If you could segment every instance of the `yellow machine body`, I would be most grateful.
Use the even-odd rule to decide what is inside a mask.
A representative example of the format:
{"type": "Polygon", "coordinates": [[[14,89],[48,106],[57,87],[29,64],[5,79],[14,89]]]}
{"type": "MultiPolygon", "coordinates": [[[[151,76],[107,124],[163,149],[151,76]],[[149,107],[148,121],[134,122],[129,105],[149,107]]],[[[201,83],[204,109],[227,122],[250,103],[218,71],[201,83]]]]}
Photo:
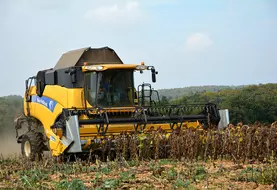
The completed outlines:
{"type": "MultiPolygon", "coordinates": [[[[152,82],[156,81],[156,72],[154,66],[147,66],[143,63],[139,64],[124,64],[112,49],[108,48],[93,49],[91,48],[85,48],[64,54],[60,59],[54,69],[39,71],[36,77],[30,77],[26,82],[26,90],[24,98],[24,115],[28,118],[32,118],[41,126],[43,134],[47,137],[48,148],[51,152],[53,156],[58,156],[66,152],[81,152],[86,149],[91,149],[91,145],[97,140],[105,139],[106,137],[119,135],[123,132],[133,132],[138,130],[142,132],[161,129],[169,134],[174,130],[174,126],[181,128],[201,128],[203,123],[198,120],[206,120],[214,123],[218,123],[217,108],[213,105],[207,105],[201,113],[197,112],[198,115],[186,115],[183,109],[179,109],[182,113],[177,116],[173,116],[169,113],[166,115],[148,115],[144,113],[144,107],[140,109],[140,105],[144,106],[144,96],[144,88],[135,89],[134,84],[133,73],[136,71],[143,72],[151,69],[152,77],[152,82]],[[88,93],[91,93],[90,89],[99,85],[95,83],[96,80],[89,78],[88,85],[86,77],[99,76],[103,77],[105,72],[115,72],[119,75],[126,75],[130,81],[125,82],[127,90],[123,96],[132,104],[124,104],[108,106],[102,103],[100,112],[96,98],[95,102],[86,98],[88,93]],[[130,113],[136,113],[138,107],[140,110],[140,114],[145,118],[135,117],[131,118],[130,113]],[[98,132],[103,125],[103,121],[106,125],[105,133],[98,132]],[[29,84],[29,79],[36,82],[33,84],[29,84]],[[96,120],[100,115],[102,120],[96,120]],[[78,114],[72,113],[77,110],[78,114]],[[65,122],[62,124],[58,123],[61,121],[65,122]],[[144,123],[142,128],[140,123],[144,123]],[[123,118],[121,114],[126,115],[123,118]],[[142,99],[139,94],[143,95],[142,99]],[[65,115],[70,112],[69,116],[65,115]],[[102,116],[106,114],[106,118],[102,116]]],[[[16,136],[21,144],[28,140],[32,140],[33,136],[28,133],[16,136]]],[[[89,94],[89,97],[98,97],[98,89],[93,95],[89,94]]],[[[152,102],[152,89],[150,85],[150,105],[152,102]]],[[[17,119],[16,128],[18,129],[22,128],[17,119]]],[[[110,76],[108,80],[113,80],[110,76]]],[[[33,130],[30,127],[29,132],[33,130]]],[[[119,86],[113,88],[119,88],[119,86]]]]}
{"type": "MultiPolygon", "coordinates": [[[[62,143],[60,139],[62,138],[61,130],[56,130],[50,129],[54,124],[62,112],[63,108],[72,108],[85,109],[84,89],[70,89],[56,85],[47,85],[44,90],[43,97],[38,97],[36,91],[36,86],[30,86],[28,94],[30,96],[34,96],[37,100],[34,102],[29,102],[24,101],[24,112],[26,116],[28,115],[27,110],[28,108],[31,117],[35,118],[40,121],[44,128],[46,136],[50,139],[49,144],[51,151],[53,156],[57,156],[63,153],[67,147],[62,143]],[[49,109],[49,105],[51,102],[55,102],[55,106],[53,110],[49,109]]],[[[92,125],[86,125],[80,126],[80,134],[81,140],[87,140],[87,143],[82,146],[85,147],[91,143],[94,138],[102,138],[97,132],[97,124],[92,125]]],[[[111,135],[115,135],[119,134],[123,131],[134,131],[134,124],[111,124],[108,129],[106,133],[111,135]]],[[[135,70],[137,65],[100,65],[104,67],[100,72],[105,70],[116,69],[127,69],[135,70]]],[[[159,127],[171,133],[171,129],[169,124],[150,124],[145,126],[145,130],[150,130],[151,128],[155,130],[159,127]]],[[[200,126],[200,123],[197,121],[191,122],[183,122],[183,127],[193,127],[195,128],[200,126]]],[[[85,114],[78,117],[81,119],[86,119],[88,118],[85,114]]],[[[83,67],[82,70],[84,72],[92,72],[83,67]]],[[[87,101],[86,104],[89,109],[92,107],[87,101]]],[[[124,108],[121,108],[119,111],[124,112],[124,108]]],[[[118,111],[118,108],[114,108],[113,107],[114,111],[118,111]]],[[[23,98],[26,100],[26,97],[23,98]]]]}

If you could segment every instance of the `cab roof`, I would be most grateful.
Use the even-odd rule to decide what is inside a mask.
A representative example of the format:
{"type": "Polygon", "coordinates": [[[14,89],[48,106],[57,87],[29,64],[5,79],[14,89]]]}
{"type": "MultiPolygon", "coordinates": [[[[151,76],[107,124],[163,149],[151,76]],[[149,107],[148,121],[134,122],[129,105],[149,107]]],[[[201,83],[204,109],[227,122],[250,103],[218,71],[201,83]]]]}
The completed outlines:
{"type": "Polygon", "coordinates": [[[83,66],[84,62],[90,63],[88,64],[90,65],[111,64],[123,64],[123,62],[122,61],[114,50],[108,47],[94,48],[88,47],[83,48],[70,51],[69,51],[63,54],[57,63],[54,68],[54,70],[71,67],[78,66],[83,66]]]}

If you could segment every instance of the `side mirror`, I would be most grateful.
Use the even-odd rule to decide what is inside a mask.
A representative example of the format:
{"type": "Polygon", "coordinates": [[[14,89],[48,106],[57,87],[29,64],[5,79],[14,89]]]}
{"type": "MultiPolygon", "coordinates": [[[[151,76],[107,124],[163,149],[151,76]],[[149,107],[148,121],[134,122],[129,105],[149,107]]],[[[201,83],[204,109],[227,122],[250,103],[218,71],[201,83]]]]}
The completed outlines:
{"type": "Polygon", "coordinates": [[[44,83],[40,80],[38,80],[36,85],[37,89],[37,94],[40,98],[41,97],[43,96],[43,92],[45,87],[44,83]]]}
{"type": "Polygon", "coordinates": [[[155,83],[156,81],[156,74],[158,74],[158,72],[155,72],[157,71],[153,68],[151,69],[152,75],[152,82],[155,83]]]}
{"type": "Polygon", "coordinates": [[[25,80],[25,86],[27,90],[28,88],[28,80],[25,80]]]}
{"type": "Polygon", "coordinates": [[[28,88],[29,80],[25,80],[25,85],[26,89],[25,94],[26,102],[31,102],[31,97],[28,93],[29,89],[28,88]]]}
{"type": "Polygon", "coordinates": [[[39,97],[42,97],[43,95],[44,90],[46,85],[45,82],[45,76],[46,70],[42,71],[39,71],[36,78],[36,92],[39,97]]]}

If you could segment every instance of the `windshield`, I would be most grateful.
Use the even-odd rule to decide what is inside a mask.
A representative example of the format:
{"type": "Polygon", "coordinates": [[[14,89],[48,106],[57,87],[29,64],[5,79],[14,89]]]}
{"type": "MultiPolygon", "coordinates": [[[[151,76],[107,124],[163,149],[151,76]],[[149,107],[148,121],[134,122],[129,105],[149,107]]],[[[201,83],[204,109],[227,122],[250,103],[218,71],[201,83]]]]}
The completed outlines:
{"type": "Polygon", "coordinates": [[[94,72],[86,73],[85,78],[85,85],[86,83],[85,94],[86,98],[90,105],[94,106],[107,107],[115,107],[132,106],[134,105],[133,70],[108,70],[101,72],[94,72]]]}

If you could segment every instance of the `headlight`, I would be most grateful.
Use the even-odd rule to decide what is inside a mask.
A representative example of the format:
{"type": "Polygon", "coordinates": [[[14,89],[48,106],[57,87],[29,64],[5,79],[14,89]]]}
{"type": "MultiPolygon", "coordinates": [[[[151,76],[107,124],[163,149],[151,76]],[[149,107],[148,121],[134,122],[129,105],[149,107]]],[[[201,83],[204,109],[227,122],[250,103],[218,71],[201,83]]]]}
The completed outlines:
{"type": "Polygon", "coordinates": [[[147,66],[143,65],[137,65],[136,68],[136,70],[146,70],[147,68],[147,66]]]}
{"type": "Polygon", "coordinates": [[[88,70],[99,71],[103,70],[103,66],[97,66],[93,65],[95,66],[84,66],[84,69],[88,70]]]}

